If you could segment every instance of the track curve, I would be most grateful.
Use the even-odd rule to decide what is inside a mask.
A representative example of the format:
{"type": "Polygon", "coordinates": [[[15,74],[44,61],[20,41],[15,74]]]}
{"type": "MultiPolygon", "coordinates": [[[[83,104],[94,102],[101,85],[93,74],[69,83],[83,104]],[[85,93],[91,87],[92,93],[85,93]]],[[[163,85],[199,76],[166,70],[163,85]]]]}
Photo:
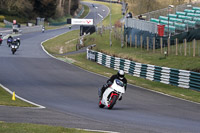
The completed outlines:
{"type": "MultiPolygon", "coordinates": [[[[33,33],[22,35],[20,40],[22,40],[20,49],[16,53],[16,55],[12,55],[10,49],[4,43],[0,48],[0,83],[1,83],[12,91],[16,91],[16,94],[28,100],[42,105],[46,107],[46,109],[35,109],[0,106],[0,120],[10,122],[25,122],[56,125],[61,125],[67,127],[86,128],[90,129],[105,130],[121,132],[164,132],[198,133],[200,130],[200,105],[170,97],[153,92],[137,87],[129,85],[126,93],[124,96],[122,101],[117,103],[113,110],[99,109],[97,105],[98,96],[97,95],[97,88],[102,86],[107,79],[107,78],[85,71],[73,65],[59,61],[48,56],[42,49],[40,45],[42,41],[55,36],[69,31],[68,27],[61,29],[46,31],[46,33],[33,33]]],[[[99,5],[99,11],[95,10],[92,5],[87,3],[90,7],[91,12],[86,18],[93,18],[97,12],[103,13],[100,9],[106,9],[105,16],[109,11],[107,7],[99,5]]],[[[71,28],[73,29],[78,29],[78,25],[71,28]]]]}

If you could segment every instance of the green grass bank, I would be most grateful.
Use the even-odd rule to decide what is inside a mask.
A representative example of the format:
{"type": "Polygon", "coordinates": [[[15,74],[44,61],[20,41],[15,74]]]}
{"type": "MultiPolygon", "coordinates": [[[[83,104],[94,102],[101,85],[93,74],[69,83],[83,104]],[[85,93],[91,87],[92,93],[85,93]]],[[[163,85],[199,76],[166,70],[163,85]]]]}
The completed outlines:
{"type": "Polygon", "coordinates": [[[67,128],[55,126],[41,125],[35,124],[15,123],[8,123],[0,122],[0,132],[3,133],[96,133],[98,132],[87,131],[76,129],[67,128]]]}

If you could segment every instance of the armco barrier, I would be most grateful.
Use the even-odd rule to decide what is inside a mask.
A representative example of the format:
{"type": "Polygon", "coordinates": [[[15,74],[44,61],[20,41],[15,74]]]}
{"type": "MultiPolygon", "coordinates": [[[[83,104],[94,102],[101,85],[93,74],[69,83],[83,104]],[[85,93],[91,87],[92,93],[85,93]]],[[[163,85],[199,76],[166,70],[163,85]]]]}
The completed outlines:
{"type": "Polygon", "coordinates": [[[109,68],[112,68],[116,70],[120,70],[118,69],[124,70],[124,72],[134,76],[140,77],[153,81],[157,81],[165,84],[169,84],[184,88],[192,89],[195,90],[200,91],[200,73],[189,71],[176,69],[164,67],[154,66],[156,65],[143,64],[132,61],[129,60],[116,57],[114,57],[104,54],[100,52],[95,51],[88,49],[87,50],[87,59],[94,61],[109,68]]]}
{"type": "Polygon", "coordinates": [[[23,27],[22,26],[21,31],[23,34],[25,33],[36,32],[42,31],[42,25],[37,26],[27,27],[23,27]]]}

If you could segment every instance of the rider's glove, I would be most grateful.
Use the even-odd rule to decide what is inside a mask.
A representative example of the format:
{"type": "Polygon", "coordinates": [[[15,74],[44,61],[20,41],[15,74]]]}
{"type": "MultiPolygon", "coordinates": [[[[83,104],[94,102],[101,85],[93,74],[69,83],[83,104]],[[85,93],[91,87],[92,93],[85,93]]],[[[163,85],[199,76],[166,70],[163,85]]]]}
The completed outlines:
{"type": "Polygon", "coordinates": [[[104,84],[104,86],[106,89],[109,85],[108,84],[104,84]]]}
{"type": "Polygon", "coordinates": [[[112,83],[113,82],[109,81],[107,82],[108,86],[112,85],[112,83]]]}

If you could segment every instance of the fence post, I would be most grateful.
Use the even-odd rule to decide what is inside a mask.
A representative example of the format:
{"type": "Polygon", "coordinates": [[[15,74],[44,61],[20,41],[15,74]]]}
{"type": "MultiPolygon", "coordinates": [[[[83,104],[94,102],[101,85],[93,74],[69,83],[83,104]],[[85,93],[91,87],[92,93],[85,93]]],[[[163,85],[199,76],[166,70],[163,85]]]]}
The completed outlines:
{"type": "Polygon", "coordinates": [[[137,48],[137,35],[135,35],[135,48],[137,48]]]}
{"type": "Polygon", "coordinates": [[[117,35],[119,35],[117,37],[119,41],[122,40],[121,33],[119,31],[117,35]]]}
{"type": "Polygon", "coordinates": [[[187,41],[188,40],[184,39],[184,56],[187,56],[187,41]]]}
{"type": "Polygon", "coordinates": [[[195,56],[196,52],[195,54],[196,50],[196,40],[194,38],[193,43],[193,57],[195,57],[195,56]]]}
{"type": "Polygon", "coordinates": [[[143,39],[142,34],[140,37],[140,41],[141,49],[142,51],[143,39]]]}
{"type": "Polygon", "coordinates": [[[128,47],[128,35],[126,33],[126,47],[128,47]]]}
{"type": "Polygon", "coordinates": [[[147,37],[147,51],[149,51],[149,37],[147,37]]]}
{"type": "Polygon", "coordinates": [[[155,37],[153,37],[153,53],[155,53],[155,37]]]}
{"type": "Polygon", "coordinates": [[[176,55],[178,55],[178,39],[176,37],[176,55]]]}
{"type": "Polygon", "coordinates": [[[114,37],[116,40],[116,35],[117,31],[116,33],[116,28],[114,28],[114,37]]]}
{"type": "Polygon", "coordinates": [[[168,38],[168,51],[167,53],[169,56],[170,52],[170,38],[168,38]]]}
{"type": "Polygon", "coordinates": [[[130,33],[130,47],[132,47],[132,35],[130,33]]]}
{"type": "Polygon", "coordinates": [[[163,51],[163,38],[161,36],[160,41],[161,53],[162,55],[163,51]]]}

